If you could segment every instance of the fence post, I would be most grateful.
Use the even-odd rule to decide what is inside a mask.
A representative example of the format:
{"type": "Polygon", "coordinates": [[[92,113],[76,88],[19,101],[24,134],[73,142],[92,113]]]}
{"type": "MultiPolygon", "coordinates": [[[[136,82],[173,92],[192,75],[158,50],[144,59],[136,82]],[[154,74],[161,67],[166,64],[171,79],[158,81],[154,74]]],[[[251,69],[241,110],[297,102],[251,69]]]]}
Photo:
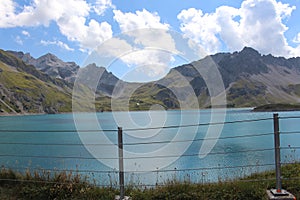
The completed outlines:
{"type": "Polygon", "coordinates": [[[267,193],[269,200],[296,200],[296,199],[292,194],[287,191],[282,189],[281,176],[281,171],[280,144],[280,139],[279,124],[279,120],[278,113],[274,113],[273,115],[274,135],[275,156],[275,161],[276,181],[276,189],[267,190],[267,193]]]}
{"type": "Polygon", "coordinates": [[[118,141],[119,157],[119,177],[120,193],[120,200],[123,200],[125,195],[124,188],[124,170],[123,153],[123,134],[122,127],[118,127],[118,141]]]}
{"type": "Polygon", "coordinates": [[[281,179],[281,168],[280,151],[280,137],[279,126],[279,122],[278,113],[274,113],[276,114],[273,114],[274,132],[274,136],[275,152],[275,160],[276,178],[276,189],[278,193],[281,193],[282,188],[281,179]]]}

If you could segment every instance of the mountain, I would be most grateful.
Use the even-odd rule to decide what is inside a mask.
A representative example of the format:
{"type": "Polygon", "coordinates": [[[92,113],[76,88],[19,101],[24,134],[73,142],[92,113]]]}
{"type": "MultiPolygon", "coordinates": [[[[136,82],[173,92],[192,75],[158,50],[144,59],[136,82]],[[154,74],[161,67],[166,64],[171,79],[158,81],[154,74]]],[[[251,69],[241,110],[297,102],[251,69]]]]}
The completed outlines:
{"type": "Polygon", "coordinates": [[[62,80],[53,78],[46,74],[36,69],[34,66],[25,64],[22,60],[7,52],[0,50],[0,111],[2,114],[9,113],[50,113],[67,112],[71,111],[71,93],[72,91],[68,83],[62,80]]]}
{"type": "MultiPolygon", "coordinates": [[[[0,50],[0,94],[2,99],[0,101],[0,114],[13,113],[47,113],[72,112],[72,95],[74,82],[79,71],[79,66],[72,62],[65,62],[51,54],[47,54],[36,59],[32,57],[29,53],[24,54],[23,52],[9,51],[0,50]]],[[[79,87],[82,92],[81,95],[86,97],[93,94],[94,90],[98,100],[95,101],[96,109],[100,111],[107,111],[111,110],[110,101],[114,88],[117,83],[122,86],[122,81],[102,67],[99,67],[94,64],[90,64],[82,69],[83,75],[76,81],[80,81],[79,87]],[[95,91],[90,85],[90,83],[97,83],[95,91]]],[[[87,108],[83,102],[81,108],[87,108]]]]}
{"type": "Polygon", "coordinates": [[[226,94],[227,105],[218,106],[243,107],[253,107],[265,104],[282,103],[300,104],[300,58],[293,58],[275,57],[271,55],[262,55],[253,48],[246,47],[239,52],[227,53],[218,53],[194,62],[173,68],[165,77],[157,81],[146,83],[131,83],[123,81],[104,68],[91,64],[81,69],[73,62],[64,62],[52,54],[47,54],[36,59],[28,53],[0,50],[0,93],[2,97],[0,101],[1,111],[5,113],[15,112],[24,113],[32,112],[45,113],[70,112],[72,110],[71,105],[74,80],[79,83],[81,100],[79,107],[85,108],[90,106],[84,104],[88,97],[93,97],[93,104],[97,111],[124,110],[137,110],[158,109],[152,105],[159,105],[167,109],[173,109],[206,108],[211,107],[211,99],[218,99],[222,94],[226,94]],[[217,83],[216,74],[209,73],[214,65],[219,73],[224,87],[223,91],[218,88],[208,87],[207,83],[213,86],[217,83]]]}
{"type": "Polygon", "coordinates": [[[94,64],[90,64],[83,68],[80,72],[79,80],[81,84],[86,85],[93,89],[93,90],[97,91],[97,93],[108,96],[112,96],[113,92],[114,89],[117,84],[124,84],[126,83],[119,79],[110,72],[107,71],[104,67],[100,67],[96,66],[96,64],[92,63],[94,64]],[[90,85],[95,83],[99,83],[95,85],[90,85]],[[93,87],[97,86],[96,87],[96,88],[93,87]]]}
{"type": "MultiPolygon", "coordinates": [[[[282,57],[275,57],[271,55],[262,55],[254,49],[246,46],[242,51],[231,53],[220,53],[207,57],[195,62],[177,67],[171,70],[167,76],[157,82],[162,82],[169,88],[173,88],[172,91],[182,91],[181,97],[189,96],[183,92],[186,87],[186,83],[178,83],[174,86],[174,80],[178,79],[178,73],[188,80],[188,84],[193,88],[199,101],[200,107],[210,107],[211,104],[209,92],[204,80],[198,72],[204,69],[209,69],[209,60],[213,60],[215,63],[222,78],[226,92],[227,100],[227,105],[234,107],[252,107],[264,104],[275,103],[300,103],[300,58],[291,58],[287,59],[282,57]]],[[[209,77],[210,79],[214,79],[213,77],[209,77]]]]}
{"type": "MultiPolygon", "coordinates": [[[[65,62],[60,59],[56,56],[50,53],[48,53],[36,59],[32,57],[29,53],[18,52],[14,51],[6,51],[11,54],[12,54],[23,61],[25,64],[34,66],[37,69],[53,78],[64,80],[65,84],[73,85],[80,68],[75,62],[65,62]]],[[[114,88],[117,83],[123,82],[111,73],[107,71],[104,67],[99,67],[92,63],[85,67],[83,71],[84,77],[81,78],[82,83],[88,85],[90,81],[97,81],[101,74],[101,78],[97,86],[97,92],[103,95],[111,96],[114,88]]]]}
{"type": "Polygon", "coordinates": [[[36,59],[32,57],[29,53],[18,52],[12,51],[8,51],[8,53],[10,53],[14,55],[20,59],[25,63],[28,65],[32,65],[36,67],[39,70],[47,74],[52,77],[59,78],[65,80],[69,82],[74,82],[77,73],[79,69],[79,66],[74,62],[65,62],[60,59],[54,55],[50,53],[48,53],[36,59]]]}

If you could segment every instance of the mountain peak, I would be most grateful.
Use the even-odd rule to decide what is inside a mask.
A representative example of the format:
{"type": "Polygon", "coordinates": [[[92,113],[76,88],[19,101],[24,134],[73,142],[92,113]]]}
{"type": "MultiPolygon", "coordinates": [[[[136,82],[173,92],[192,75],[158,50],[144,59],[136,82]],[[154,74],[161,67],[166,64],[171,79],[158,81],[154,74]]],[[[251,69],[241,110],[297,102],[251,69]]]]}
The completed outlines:
{"type": "Polygon", "coordinates": [[[35,66],[37,69],[51,76],[51,77],[60,78],[72,82],[77,73],[78,69],[79,71],[79,66],[74,62],[65,62],[59,58],[55,55],[50,53],[43,55],[36,59],[32,57],[29,53],[24,53],[20,51],[19,52],[13,51],[7,51],[12,54],[26,63],[26,64],[35,66]]]}
{"type": "Polygon", "coordinates": [[[261,54],[256,50],[250,47],[244,47],[240,53],[241,55],[252,56],[261,56],[261,54]]]}
{"type": "Polygon", "coordinates": [[[88,68],[98,68],[96,64],[94,63],[90,63],[92,64],[89,64],[85,67],[88,68]]]}
{"type": "Polygon", "coordinates": [[[29,54],[31,53],[24,53],[21,51],[6,51],[11,54],[12,54],[23,61],[28,64],[31,64],[31,61],[35,59],[29,54]]]}
{"type": "Polygon", "coordinates": [[[38,58],[37,60],[49,60],[47,61],[51,60],[56,61],[61,61],[62,62],[58,57],[53,54],[49,53],[46,54],[38,58]]]}

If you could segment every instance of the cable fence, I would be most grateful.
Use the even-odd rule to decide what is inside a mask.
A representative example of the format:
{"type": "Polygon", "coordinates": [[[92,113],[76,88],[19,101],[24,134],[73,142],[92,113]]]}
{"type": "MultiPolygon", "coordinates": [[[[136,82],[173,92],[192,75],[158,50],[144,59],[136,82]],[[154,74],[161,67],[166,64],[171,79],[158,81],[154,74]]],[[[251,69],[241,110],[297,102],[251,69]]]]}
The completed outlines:
{"type": "MultiPolygon", "coordinates": [[[[274,147],[272,127],[269,127],[269,131],[265,131],[248,133],[241,133],[230,136],[230,129],[227,134],[217,137],[206,137],[201,131],[202,127],[222,125],[247,124],[259,122],[267,122],[271,124],[274,118],[266,117],[266,118],[239,120],[222,122],[204,123],[143,128],[114,129],[92,130],[34,130],[4,129],[0,130],[0,136],[10,135],[10,140],[0,139],[0,162],[2,162],[2,171],[10,169],[18,171],[23,173],[29,171],[32,173],[37,172],[41,174],[46,173],[54,174],[64,172],[90,176],[87,180],[96,179],[95,185],[105,187],[121,187],[125,184],[135,184],[143,187],[164,185],[167,180],[178,179],[184,180],[188,177],[191,182],[202,183],[218,181],[220,177],[224,180],[239,178],[258,172],[269,170],[275,168],[274,159],[274,151],[277,149],[274,147]],[[176,129],[183,128],[195,127],[200,130],[194,138],[174,139],[170,132],[162,132],[171,139],[154,139],[143,141],[127,141],[127,136],[120,142],[117,137],[120,134],[125,135],[130,132],[136,132],[154,130],[176,129]],[[81,143],[80,140],[75,141],[35,141],[35,136],[47,133],[77,134],[77,132],[89,134],[107,134],[116,138],[108,143],[97,143],[91,139],[90,143],[81,143]],[[160,145],[177,144],[179,145],[183,143],[191,143],[191,146],[184,152],[168,152],[161,154],[144,155],[138,152],[131,154],[126,153],[127,148],[139,148],[144,149],[150,146],[161,147],[160,145]],[[166,167],[149,170],[145,170],[138,168],[139,159],[146,160],[151,163],[157,161],[171,158],[175,159],[178,158],[179,162],[175,162],[166,167]],[[124,155],[120,156],[119,152],[102,152],[102,156],[94,156],[87,152],[80,154],[87,147],[117,147],[116,150],[124,149],[124,155]],[[199,148],[202,142],[218,140],[217,146],[208,154],[201,154],[199,148]],[[109,160],[113,162],[121,161],[124,162],[124,171],[117,168],[112,168],[99,164],[99,160],[109,160]],[[137,164],[136,169],[126,169],[126,163],[131,160],[135,160],[137,164]],[[53,162],[49,167],[45,166],[39,166],[39,160],[45,160],[47,164],[53,162]],[[120,172],[125,176],[125,183],[118,183],[121,177],[120,172]],[[143,183],[149,176],[153,180],[152,183],[143,183]],[[265,146],[257,147],[251,143],[261,143],[265,146]],[[52,166],[58,163],[65,163],[65,168],[64,165],[58,167],[52,166]],[[22,161],[25,163],[17,165],[16,163],[22,161]],[[79,164],[76,168],[69,167],[79,164]],[[26,166],[26,161],[32,163],[26,166]],[[226,161],[225,157],[230,159],[230,161],[226,161]],[[207,156],[200,160],[201,156],[207,156]],[[234,140],[238,141],[236,146],[234,140]],[[146,178],[139,178],[141,175],[146,178]],[[85,163],[91,161],[91,163],[85,163]]],[[[285,165],[294,163],[299,161],[297,149],[300,149],[300,143],[292,144],[284,144],[285,137],[299,135],[300,130],[286,130],[284,129],[279,132],[284,145],[279,148],[285,154],[293,154],[293,159],[286,159],[279,164],[285,165]]],[[[17,179],[19,178],[0,178],[0,181],[25,182],[34,182],[38,183],[44,181],[17,179]]],[[[256,179],[241,179],[241,181],[247,181],[251,182],[262,181],[273,181],[277,179],[276,178],[256,179]]],[[[299,120],[300,116],[279,117],[279,120],[299,120]]],[[[281,178],[286,181],[300,179],[300,177],[292,177],[286,178],[281,178]]],[[[45,181],[48,183],[53,183],[53,181],[45,181]]],[[[189,135],[188,131],[183,134],[189,135]]]]}

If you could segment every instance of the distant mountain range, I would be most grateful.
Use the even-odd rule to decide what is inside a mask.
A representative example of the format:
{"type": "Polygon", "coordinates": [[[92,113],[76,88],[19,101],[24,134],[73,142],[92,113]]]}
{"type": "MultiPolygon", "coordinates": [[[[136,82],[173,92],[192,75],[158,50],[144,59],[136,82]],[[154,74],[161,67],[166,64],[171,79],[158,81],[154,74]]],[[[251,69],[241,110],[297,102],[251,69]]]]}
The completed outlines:
{"type": "Polygon", "coordinates": [[[18,52],[12,51],[6,51],[11,54],[12,54],[21,60],[28,65],[32,65],[36,67],[40,71],[45,73],[52,77],[57,78],[63,79],[67,81],[73,82],[79,69],[79,66],[74,62],[65,62],[61,60],[54,55],[49,53],[40,57],[36,59],[32,57],[29,53],[18,52]]]}
{"type": "Polygon", "coordinates": [[[242,107],[252,107],[272,103],[300,103],[300,58],[291,58],[275,57],[271,55],[261,55],[258,51],[246,46],[242,51],[231,53],[220,53],[174,68],[163,78],[157,81],[146,83],[131,83],[120,80],[104,68],[91,64],[82,69],[74,62],[64,62],[56,56],[49,53],[38,58],[34,58],[28,53],[0,50],[0,110],[1,114],[16,113],[55,113],[72,111],[72,94],[74,82],[79,71],[84,71],[84,76],[79,78],[82,90],[90,92],[96,91],[95,106],[98,111],[111,111],[111,99],[118,104],[116,110],[123,110],[129,107],[130,110],[145,110],[151,108],[154,104],[158,104],[167,109],[177,109],[182,108],[182,102],[186,103],[188,108],[207,108],[211,106],[211,96],[210,91],[199,71],[209,68],[209,61],[213,60],[217,67],[223,81],[228,104],[219,106],[242,107]],[[101,73],[101,78],[94,89],[89,85],[89,81],[98,78],[101,73]],[[192,98],[197,100],[196,106],[192,98]]]}

